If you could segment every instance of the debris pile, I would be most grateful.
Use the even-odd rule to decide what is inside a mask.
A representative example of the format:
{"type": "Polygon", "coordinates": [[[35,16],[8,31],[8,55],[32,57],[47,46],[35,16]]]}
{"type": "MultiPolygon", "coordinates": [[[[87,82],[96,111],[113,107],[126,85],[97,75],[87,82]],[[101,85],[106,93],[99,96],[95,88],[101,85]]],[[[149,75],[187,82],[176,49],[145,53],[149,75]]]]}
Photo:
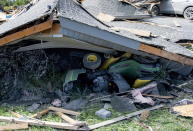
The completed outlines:
{"type": "MultiPolygon", "coordinates": [[[[188,116],[192,117],[192,112],[187,108],[192,107],[192,100],[187,100],[176,102],[176,99],[180,98],[180,93],[192,93],[193,63],[193,54],[190,47],[193,32],[185,29],[193,27],[190,23],[180,25],[172,22],[164,23],[163,18],[157,17],[149,17],[157,15],[156,8],[161,2],[156,0],[151,1],[107,0],[83,0],[79,1],[73,0],[34,0],[20,10],[7,21],[0,25],[0,58],[1,58],[0,65],[0,102],[1,106],[11,105],[16,106],[21,105],[25,106],[27,111],[33,113],[46,106],[45,110],[37,113],[30,117],[21,115],[13,112],[15,117],[0,117],[0,121],[13,122],[17,125],[11,125],[9,129],[27,129],[28,125],[45,126],[62,129],[77,130],[92,130],[139,115],[141,120],[145,119],[149,116],[149,111],[161,108],[167,105],[173,105],[172,112],[176,113],[183,116],[188,116]],[[76,120],[75,116],[81,114],[74,111],[82,111],[88,108],[98,102],[101,108],[93,114],[103,119],[109,119],[114,115],[112,110],[123,113],[130,113],[92,126],[84,122],[76,120]],[[39,120],[40,118],[49,112],[51,112],[62,118],[66,122],[60,123],[39,120]],[[146,9],[150,13],[141,12],[138,8],[146,9]],[[38,13],[33,13],[35,9],[38,13]]],[[[7,127],[1,127],[7,129],[7,127]]]]}

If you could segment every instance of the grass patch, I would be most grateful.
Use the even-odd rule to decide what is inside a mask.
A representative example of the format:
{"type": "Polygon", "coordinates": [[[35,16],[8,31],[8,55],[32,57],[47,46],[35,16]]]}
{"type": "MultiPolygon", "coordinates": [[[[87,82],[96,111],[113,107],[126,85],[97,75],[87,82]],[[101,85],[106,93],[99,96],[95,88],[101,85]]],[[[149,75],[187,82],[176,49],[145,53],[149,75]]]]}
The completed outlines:
{"type": "MultiPolygon", "coordinates": [[[[192,122],[193,124],[193,119],[191,118],[187,118],[174,115],[176,114],[172,114],[168,111],[170,110],[166,108],[164,109],[156,110],[150,112],[150,115],[147,120],[141,121],[137,118],[139,117],[135,117],[128,120],[125,120],[121,122],[104,127],[94,130],[97,131],[149,131],[148,126],[150,126],[153,130],[160,131],[193,131],[193,127],[192,122]]],[[[95,116],[95,112],[101,108],[96,106],[96,107],[89,108],[82,112],[80,116],[74,119],[76,119],[89,122],[89,125],[104,121],[104,120],[95,116]]],[[[24,107],[18,106],[20,107],[0,107],[0,115],[3,116],[14,116],[9,112],[12,111],[19,113],[23,115],[30,116],[32,115],[32,113],[28,112],[25,107],[24,107]]],[[[49,121],[62,122],[62,119],[55,115],[55,114],[51,112],[41,118],[43,120],[49,121]]],[[[51,128],[47,127],[29,126],[31,127],[27,130],[21,130],[24,131],[55,131],[56,129],[51,128]]],[[[110,119],[124,114],[111,110],[113,115],[110,119]]],[[[4,125],[8,123],[0,122],[0,125],[4,125]]]]}

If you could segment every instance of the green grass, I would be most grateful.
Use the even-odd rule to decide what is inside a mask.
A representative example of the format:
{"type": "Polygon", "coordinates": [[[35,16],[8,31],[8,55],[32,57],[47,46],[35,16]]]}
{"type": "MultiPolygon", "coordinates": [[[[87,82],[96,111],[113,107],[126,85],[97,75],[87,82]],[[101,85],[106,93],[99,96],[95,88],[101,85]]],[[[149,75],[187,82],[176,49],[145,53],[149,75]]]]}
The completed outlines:
{"type": "MultiPolygon", "coordinates": [[[[138,117],[137,117],[114,124],[104,127],[94,130],[97,131],[149,131],[148,127],[147,129],[146,127],[150,126],[153,130],[160,131],[193,131],[193,119],[191,118],[180,117],[170,113],[169,109],[166,108],[164,109],[152,111],[150,112],[150,116],[145,120],[144,121],[140,121],[138,117]]],[[[85,109],[79,117],[74,119],[76,119],[89,122],[89,125],[104,121],[105,120],[101,119],[94,115],[97,110],[101,108],[97,106],[91,108],[85,109]]],[[[3,116],[14,116],[9,112],[12,111],[28,116],[32,115],[32,113],[27,112],[25,108],[23,107],[0,107],[0,115],[3,116]]],[[[57,117],[56,115],[51,112],[43,117],[42,116],[42,120],[53,121],[58,122],[62,122],[61,118],[57,117]]],[[[28,130],[21,130],[24,131],[55,131],[55,129],[47,127],[43,127],[31,126],[28,130]]],[[[108,119],[110,119],[124,114],[119,113],[113,110],[111,110],[113,114],[111,118],[108,119]]],[[[4,125],[7,123],[1,122],[0,125],[4,125]]]]}

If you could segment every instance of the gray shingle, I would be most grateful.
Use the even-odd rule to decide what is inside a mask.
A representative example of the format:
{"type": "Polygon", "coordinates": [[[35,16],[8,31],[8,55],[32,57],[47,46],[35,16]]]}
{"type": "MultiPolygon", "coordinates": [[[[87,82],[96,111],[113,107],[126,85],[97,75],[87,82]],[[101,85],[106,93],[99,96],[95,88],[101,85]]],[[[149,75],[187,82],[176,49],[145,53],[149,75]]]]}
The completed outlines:
{"type": "Polygon", "coordinates": [[[40,0],[37,4],[33,6],[28,10],[24,13],[20,15],[14,19],[10,19],[10,20],[6,22],[1,25],[0,26],[0,35],[4,35],[3,34],[12,30],[19,27],[24,25],[28,23],[36,20],[40,18],[50,14],[51,12],[52,14],[53,9],[56,5],[57,4],[57,0],[40,0]],[[51,6],[52,8],[52,9],[48,11],[48,6],[51,6]]]}
{"type": "MultiPolygon", "coordinates": [[[[146,39],[148,38],[139,37],[129,32],[125,31],[116,32],[110,29],[109,27],[105,26],[99,22],[95,19],[78,5],[74,2],[71,0],[59,0],[59,9],[60,17],[67,18],[71,20],[86,24],[90,26],[96,27],[104,31],[111,32],[112,32],[120,36],[123,36],[127,38],[131,39],[147,44],[161,47],[165,50],[170,52],[179,54],[191,57],[193,57],[193,52],[189,50],[174,43],[174,41],[178,41],[180,39],[192,39],[192,34],[188,32],[188,33],[182,30],[180,31],[176,30],[178,29],[174,29],[163,27],[159,27],[142,23],[131,23],[133,24],[126,22],[114,22],[104,23],[111,27],[115,27],[115,26],[119,27],[132,28],[138,29],[147,30],[151,31],[154,34],[159,36],[155,38],[146,39]],[[165,40],[163,37],[166,37],[170,39],[170,41],[165,40]]],[[[110,2],[114,0],[109,0],[109,4],[110,2]]]]}

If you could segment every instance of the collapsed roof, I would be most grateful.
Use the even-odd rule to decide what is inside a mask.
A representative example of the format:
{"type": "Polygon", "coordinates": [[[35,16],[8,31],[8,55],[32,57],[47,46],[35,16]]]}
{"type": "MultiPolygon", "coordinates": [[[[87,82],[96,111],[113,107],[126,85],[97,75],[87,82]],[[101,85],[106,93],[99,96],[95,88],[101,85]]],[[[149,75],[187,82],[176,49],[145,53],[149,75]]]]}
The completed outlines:
{"type": "Polygon", "coordinates": [[[142,21],[127,21],[129,20],[121,21],[110,21],[106,22],[98,19],[98,15],[102,13],[110,15],[125,17],[127,16],[146,15],[140,12],[130,5],[121,2],[117,0],[84,0],[81,4],[74,0],[41,0],[18,16],[6,22],[0,26],[0,45],[10,44],[10,43],[24,38],[30,36],[35,39],[41,36],[40,40],[44,37],[49,41],[55,41],[55,43],[59,41],[63,44],[65,44],[61,41],[68,42],[70,41],[65,39],[71,39],[79,42],[81,46],[85,44],[93,46],[93,48],[97,47],[121,51],[137,53],[146,53],[176,61],[189,65],[193,65],[193,52],[177,44],[176,42],[182,40],[193,40],[193,31],[187,29],[193,26],[193,25],[182,19],[181,28],[173,27],[170,22],[166,19],[161,17],[151,18],[146,19],[142,21]],[[48,20],[54,20],[53,15],[56,8],[57,16],[59,18],[60,26],[57,32],[53,32],[53,34],[45,36],[41,32],[48,29],[54,27],[52,26],[43,25],[38,26],[48,20]],[[151,36],[147,37],[139,36],[129,30],[138,29],[144,31],[151,32],[151,36]],[[14,34],[11,32],[17,33],[28,29],[27,33],[30,27],[32,32],[27,35],[20,35],[14,34]],[[35,25],[37,27],[32,29],[35,25]],[[167,23],[164,21],[168,21],[167,23]],[[41,30],[37,30],[41,28],[41,30]],[[32,31],[36,29],[36,31],[32,31]]]}

